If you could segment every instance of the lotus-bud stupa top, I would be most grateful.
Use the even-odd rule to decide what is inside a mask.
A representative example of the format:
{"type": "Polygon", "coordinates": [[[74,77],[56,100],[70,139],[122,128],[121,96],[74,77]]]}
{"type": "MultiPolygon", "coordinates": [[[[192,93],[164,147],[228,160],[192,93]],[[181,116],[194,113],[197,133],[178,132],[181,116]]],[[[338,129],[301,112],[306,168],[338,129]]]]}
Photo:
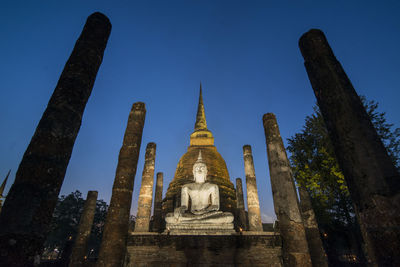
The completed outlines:
{"type": "Polygon", "coordinates": [[[225,161],[219,153],[214,145],[214,137],[207,127],[205,112],[202,94],[202,87],[200,83],[200,92],[194,132],[190,136],[190,145],[187,151],[180,159],[178,163],[174,178],[169,185],[165,198],[163,201],[163,214],[173,212],[176,207],[180,206],[180,195],[182,185],[193,182],[194,177],[192,172],[193,166],[198,159],[200,151],[202,151],[200,157],[202,162],[206,164],[208,170],[207,181],[218,185],[220,194],[220,210],[225,211],[234,212],[236,205],[236,196],[234,186],[230,180],[229,175],[225,161]]]}

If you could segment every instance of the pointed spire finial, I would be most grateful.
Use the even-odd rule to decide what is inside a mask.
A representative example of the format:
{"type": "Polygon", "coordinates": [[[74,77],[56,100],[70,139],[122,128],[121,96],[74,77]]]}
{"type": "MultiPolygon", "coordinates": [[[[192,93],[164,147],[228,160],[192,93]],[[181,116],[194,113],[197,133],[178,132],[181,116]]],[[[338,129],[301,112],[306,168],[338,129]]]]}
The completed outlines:
{"type": "Polygon", "coordinates": [[[195,131],[200,130],[205,130],[207,129],[207,125],[206,120],[204,107],[202,93],[202,85],[200,81],[200,91],[198,107],[196,118],[195,129],[195,131]]]}
{"type": "Polygon", "coordinates": [[[11,169],[10,169],[5,179],[1,185],[0,188],[0,198],[4,197],[3,196],[3,194],[5,187],[7,181],[11,171],[11,169]]]}

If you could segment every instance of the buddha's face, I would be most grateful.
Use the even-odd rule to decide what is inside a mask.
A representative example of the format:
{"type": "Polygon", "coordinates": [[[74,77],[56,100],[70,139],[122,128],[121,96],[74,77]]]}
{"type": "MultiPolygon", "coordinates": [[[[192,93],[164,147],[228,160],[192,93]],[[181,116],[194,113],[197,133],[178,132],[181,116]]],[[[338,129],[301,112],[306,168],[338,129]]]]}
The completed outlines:
{"type": "Polygon", "coordinates": [[[207,173],[207,168],[205,164],[203,163],[198,163],[193,166],[193,171],[194,179],[196,183],[204,183],[206,179],[207,173]]]}

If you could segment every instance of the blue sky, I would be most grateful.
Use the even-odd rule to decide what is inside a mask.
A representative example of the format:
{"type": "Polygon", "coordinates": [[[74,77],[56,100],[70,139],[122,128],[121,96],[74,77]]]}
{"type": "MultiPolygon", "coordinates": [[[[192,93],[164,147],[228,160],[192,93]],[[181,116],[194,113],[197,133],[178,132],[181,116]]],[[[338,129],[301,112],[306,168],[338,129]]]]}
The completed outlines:
{"type": "Polygon", "coordinates": [[[306,73],[298,46],[298,38],[311,28],[318,28],[324,31],[337,58],[342,64],[358,93],[380,103],[380,111],[386,111],[388,121],[400,127],[399,87],[400,37],[400,1],[156,1],[39,1],[1,1],[0,6],[1,61],[0,120],[0,177],[4,177],[11,167],[12,173],[6,191],[14,179],[18,165],[39,121],[88,15],[98,10],[108,16],[113,26],[111,34],[92,94],[86,107],[80,132],[76,141],[61,193],[67,194],[78,189],[85,195],[88,190],[98,190],[100,199],[109,202],[120,147],[132,103],[142,101],[146,103],[147,113],[133,197],[132,213],[136,215],[136,206],[143,166],[144,150],[148,142],[157,142],[156,171],[164,172],[164,192],[173,177],[178,160],[186,151],[195,120],[200,80],[203,85],[203,92],[208,128],[214,133],[216,147],[226,161],[232,182],[238,177],[244,178],[244,166],[241,147],[246,143],[252,146],[262,213],[264,221],[274,216],[267,161],[265,141],[261,118],[264,113],[271,112],[276,114],[284,141],[301,130],[306,116],[311,114],[316,101],[306,73]]]}

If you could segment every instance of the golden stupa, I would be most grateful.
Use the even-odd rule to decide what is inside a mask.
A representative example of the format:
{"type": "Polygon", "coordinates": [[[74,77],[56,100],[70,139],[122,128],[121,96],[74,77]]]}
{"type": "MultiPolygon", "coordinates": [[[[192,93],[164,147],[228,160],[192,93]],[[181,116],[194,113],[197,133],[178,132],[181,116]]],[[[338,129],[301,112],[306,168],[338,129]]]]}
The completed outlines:
{"type": "Polygon", "coordinates": [[[207,181],[218,185],[220,194],[220,210],[234,213],[236,205],[236,196],[234,187],[230,179],[226,164],[214,145],[214,138],[212,134],[207,128],[205,113],[202,95],[202,87],[200,83],[200,93],[197,113],[194,132],[190,136],[190,145],[187,151],[180,159],[178,163],[174,178],[169,185],[166,195],[163,201],[163,213],[173,212],[174,208],[179,207],[180,205],[181,187],[185,184],[192,183],[194,179],[192,171],[193,165],[196,161],[201,150],[202,157],[206,164],[208,170],[207,181]]]}

